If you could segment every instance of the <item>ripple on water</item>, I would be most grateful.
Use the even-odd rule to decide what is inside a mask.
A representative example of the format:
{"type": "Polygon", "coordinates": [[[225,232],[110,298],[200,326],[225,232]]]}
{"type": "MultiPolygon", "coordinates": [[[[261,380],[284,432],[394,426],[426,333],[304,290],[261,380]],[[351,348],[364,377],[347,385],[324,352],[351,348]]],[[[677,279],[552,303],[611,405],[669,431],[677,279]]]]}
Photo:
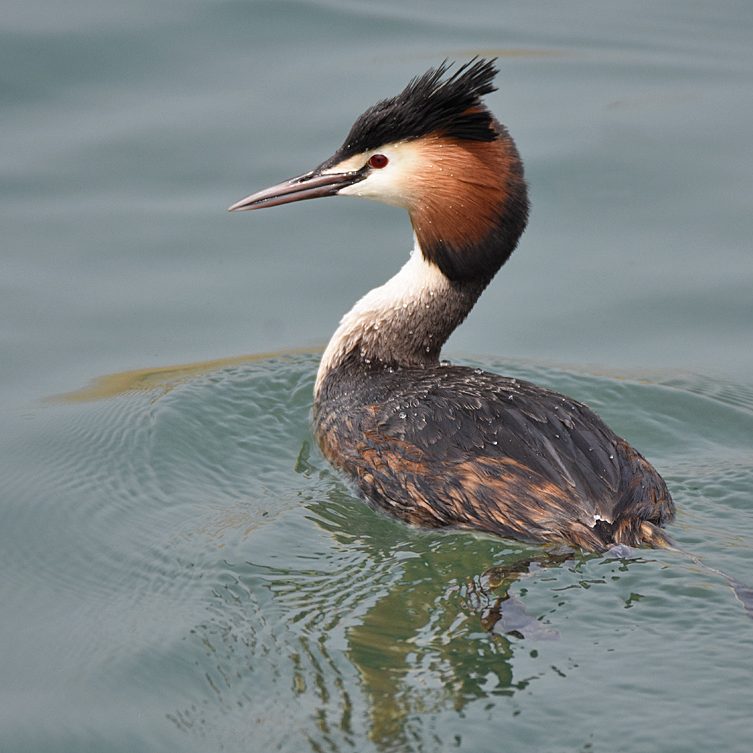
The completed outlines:
{"type": "MultiPolygon", "coordinates": [[[[56,614],[57,665],[73,704],[82,702],[73,678],[142,719],[143,734],[184,749],[422,750],[458,737],[465,750],[487,749],[503,730],[514,748],[526,745],[561,716],[561,749],[578,749],[609,696],[642,714],[641,729],[666,727],[670,704],[696,709],[690,728],[675,727],[681,739],[707,740],[711,727],[735,729],[749,702],[728,683],[740,674],[739,655],[753,648],[750,625],[724,578],[677,552],[646,552],[546,560],[542,550],[475,534],[415,531],[372,510],[355,498],[318,453],[310,435],[309,412],[316,357],[303,355],[234,365],[94,401],[45,406],[29,424],[18,447],[6,516],[15,536],[2,538],[4,573],[17,609],[22,597],[39,614],[56,614]],[[699,688],[711,707],[694,708],[689,687],[699,688]]],[[[682,548],[702,555],[707,563],[744,580],[750,568],[753,411],[744,388],[719,389],[696,377],[622,378],[525,365],[476,364],[541,383],[586,401],[649,456],[667,477],[680,511],[672,532],[682,548]]],[[[625,717],[612,719],[609,733],[620,737],[627,751],[643,749],[643,733],[625,717]]]]}
{"type": "MultiPolygon", "coordinates": [[[[231,368],[202,376],[170,389],[127,392],[104,401],[46,407],[17,450],[21,462],[14,475],[18,491],[13,509],[15,533],[4,552],[7,558],[33,562],[33,568],[16,572],[23,581],[31,577],[54,587],[57,598],[82,598],[89,610],[113,609],[114,594],[131,606],[149,594],[158,600],[169,592],[181,601],[194,595],[205,552],[195,547],[195,541],[213,541],[217,551],[299,505],[298,491],[283,482],[291,476],[302,443],[308,436],[307,411],[313,377],[309,369],[279,367],[271,360],[247,370],[231,368]]],[[[209,548],[210,563],[218,555],[209,548]]]]}

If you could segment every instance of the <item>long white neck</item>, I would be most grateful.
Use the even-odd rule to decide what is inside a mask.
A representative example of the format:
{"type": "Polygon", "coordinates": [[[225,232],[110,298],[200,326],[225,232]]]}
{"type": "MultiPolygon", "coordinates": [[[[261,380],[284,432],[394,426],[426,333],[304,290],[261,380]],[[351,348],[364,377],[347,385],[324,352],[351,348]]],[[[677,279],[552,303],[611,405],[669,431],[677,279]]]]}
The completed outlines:
{"type": "Polygon", "coordinates": [[[486,284],[453,283],[433,264],[425,260],[416,240],[410,257],[398,273],[383,285],[372,290],[359,300],[343,318],[323,354],[315,383],[315,396],[319,395],[323,383],[328,374],[342,365],[346,359],[354,355],[366,364],[423,367],[437,364],[441,348],[451,333],[465,318],[486,284]]]}

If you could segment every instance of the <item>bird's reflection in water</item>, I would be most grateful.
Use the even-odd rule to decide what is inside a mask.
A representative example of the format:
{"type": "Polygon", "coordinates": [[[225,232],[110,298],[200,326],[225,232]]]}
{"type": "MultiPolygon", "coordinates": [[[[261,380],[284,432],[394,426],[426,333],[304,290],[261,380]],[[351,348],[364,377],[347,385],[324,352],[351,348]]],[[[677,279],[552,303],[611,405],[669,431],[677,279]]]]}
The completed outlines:
{"type": "Polygon", "coordinates": [[[572,550],[557,550],[528,553],[512,558],[503,564],[492,566],[480,575],[470,580],[467,589],[467,604],[476,611],[484,630],[497,635],[508,635],[520,638],[545,639],[555,639],[560,636],[555,629],[548,626],[527,612],[522,601],[510,593],[510,589],[518,580],[542,568],[558,567],[574,557],[572,550]]]}
{"type": "Polygon", "coordinates": [[[363,507],[360,512],[352,500],[346,502],[335,492],[327,505],[313,505],[319,523],[338,538],[345,528],[351,545],[367,546],[375,572],[373,602],[347,629],[347,656],[358,672],[369,706],[369,737],[380,750],[412,750],[412,740],[425,739],[427,718],[451,707],[457,713],[474,700],[511,695],[527,687],[534,677],[515,677],[512,662],[515,645],[523,640],[528,651],[536,641],[558,639],[558,633],[543,617],[528,613],[521,599],[513,593],[513,586],[522,578],[573,559],[573,551],[551,551],[465,533],[442,534],[411,530],[363,507]],[[407,539],[394,546],[395,527],[407,534],[407,539]],[[341,524],[347,515],[347,529],[341,524]],[[347,513],[339,506],[347,504],[347,513]],[[392,577],[384,578],[385,569],[392,577]]]}
{"type": "Polygon", "coordinates": [[[443,532],[415,530],[372,510],[352,495],[305,441],[295,467],[307,480],[301,487],[299,512],[283,526],[254,530],[245,544],[246,562],[223,562],[219,581],[214,574],[211,598],[190,636],[191,656],[195,663],[198,699],[168,716],[181,731],[233,750],[239,742],[227,730],[247,729],[254,749],[364,750],[395,751],[426,750],[446,720],[462,717],[474,706],[507,708],[514,696],[551,670],[527,661],[516,664],[515,656],[530,656],[542,640],[557,639],[550,599],[543,615],[540,599],[531,610],[525,597],[525,579],[533,585],[552,567],[577,571],[587,559],[566,551],[556,551],[465,532],[443,532]]]}

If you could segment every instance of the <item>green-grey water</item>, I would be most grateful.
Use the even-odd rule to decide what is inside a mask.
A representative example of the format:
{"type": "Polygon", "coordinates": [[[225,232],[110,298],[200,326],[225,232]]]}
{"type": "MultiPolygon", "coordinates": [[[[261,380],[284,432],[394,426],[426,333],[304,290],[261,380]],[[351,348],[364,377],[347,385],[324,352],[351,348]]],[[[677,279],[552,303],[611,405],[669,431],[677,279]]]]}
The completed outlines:
{"type": "Polygon", "coordinates": [[[753,621],[741,585],[753,586],[753,290],[750,133],[753,129],[753,8],[748,2],[386,2],[304,1],[11,2],[0,17],[0,489],[0,750],[14,753],[156,751],[490,751],[749,752],[753,735],[753,621]],[[366,507],[321,457],[310,434],[309,413],[318,352],[346,307],[402,264],[410,246],[409,223],[397,209],[335,198],[241,217],[225,214],[226,206],[252,191],[310,168],[336,149],[357,113],[442,58],[465,59],[476,53],[500,55],[499,90],[488,101],[514,134],[526,164],[533,202],[531,224],[513,257],[444,352],[454,360],[535,381],[586,402],[650,458],[667,480],[679,509],[671,533],[681,551],[629,551],[546,562],[540,549],[486,536],[413,530],[366,507]]]}

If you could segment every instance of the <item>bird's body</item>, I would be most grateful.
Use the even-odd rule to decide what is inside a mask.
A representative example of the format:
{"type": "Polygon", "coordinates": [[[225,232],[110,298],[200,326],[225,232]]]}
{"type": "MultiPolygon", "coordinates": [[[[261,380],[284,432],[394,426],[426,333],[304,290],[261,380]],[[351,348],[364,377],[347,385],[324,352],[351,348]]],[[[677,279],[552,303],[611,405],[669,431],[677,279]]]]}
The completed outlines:
{"type": "Polygon", "coordinates": [[[614,433],[585,405],[527,382],[461,366],[441,365],[424,368],[381,369],[354,358],[347,361],[325,381],[315,408],[315,434],[326,457],[355,481],[362,494],[374,505],[415,525],[468,528],[529,541],[565,541],[589,550],[600,550],[615,542],[627,544],[663,543],[665,535],[656,528],[671,516],[671,505],[664,481],[639,453],[614,433]]]}
{"type": "Polygon", "coordinates": [[[409,260],[394,278],[364,296],[344,318],[324,353],[315,385],[314,430],[325,456],[352,479],[370,503],[415,525],[474,529],[525,540],[566,542],[593,551],[615,544],[662,545],[668,541],[660,528],[674,516],[674,506],[663,479],[637,451],[615,434],[587,406],[533,384],[477,370],[439,363],[441,348],[514,249],[527,221],[528,203],[522,165],[511,137],[482,104],[481,97],[493,90],[494,64],[484,60],[470,63],[445,80],[446,65],[413,80],[399,96],[374,105],[357,120],[340,151],[313,171],[240,201],[231,209],[250,209],[336,194],[373,198],[408,208],[415,233],[415,247],[409,260]]]}

